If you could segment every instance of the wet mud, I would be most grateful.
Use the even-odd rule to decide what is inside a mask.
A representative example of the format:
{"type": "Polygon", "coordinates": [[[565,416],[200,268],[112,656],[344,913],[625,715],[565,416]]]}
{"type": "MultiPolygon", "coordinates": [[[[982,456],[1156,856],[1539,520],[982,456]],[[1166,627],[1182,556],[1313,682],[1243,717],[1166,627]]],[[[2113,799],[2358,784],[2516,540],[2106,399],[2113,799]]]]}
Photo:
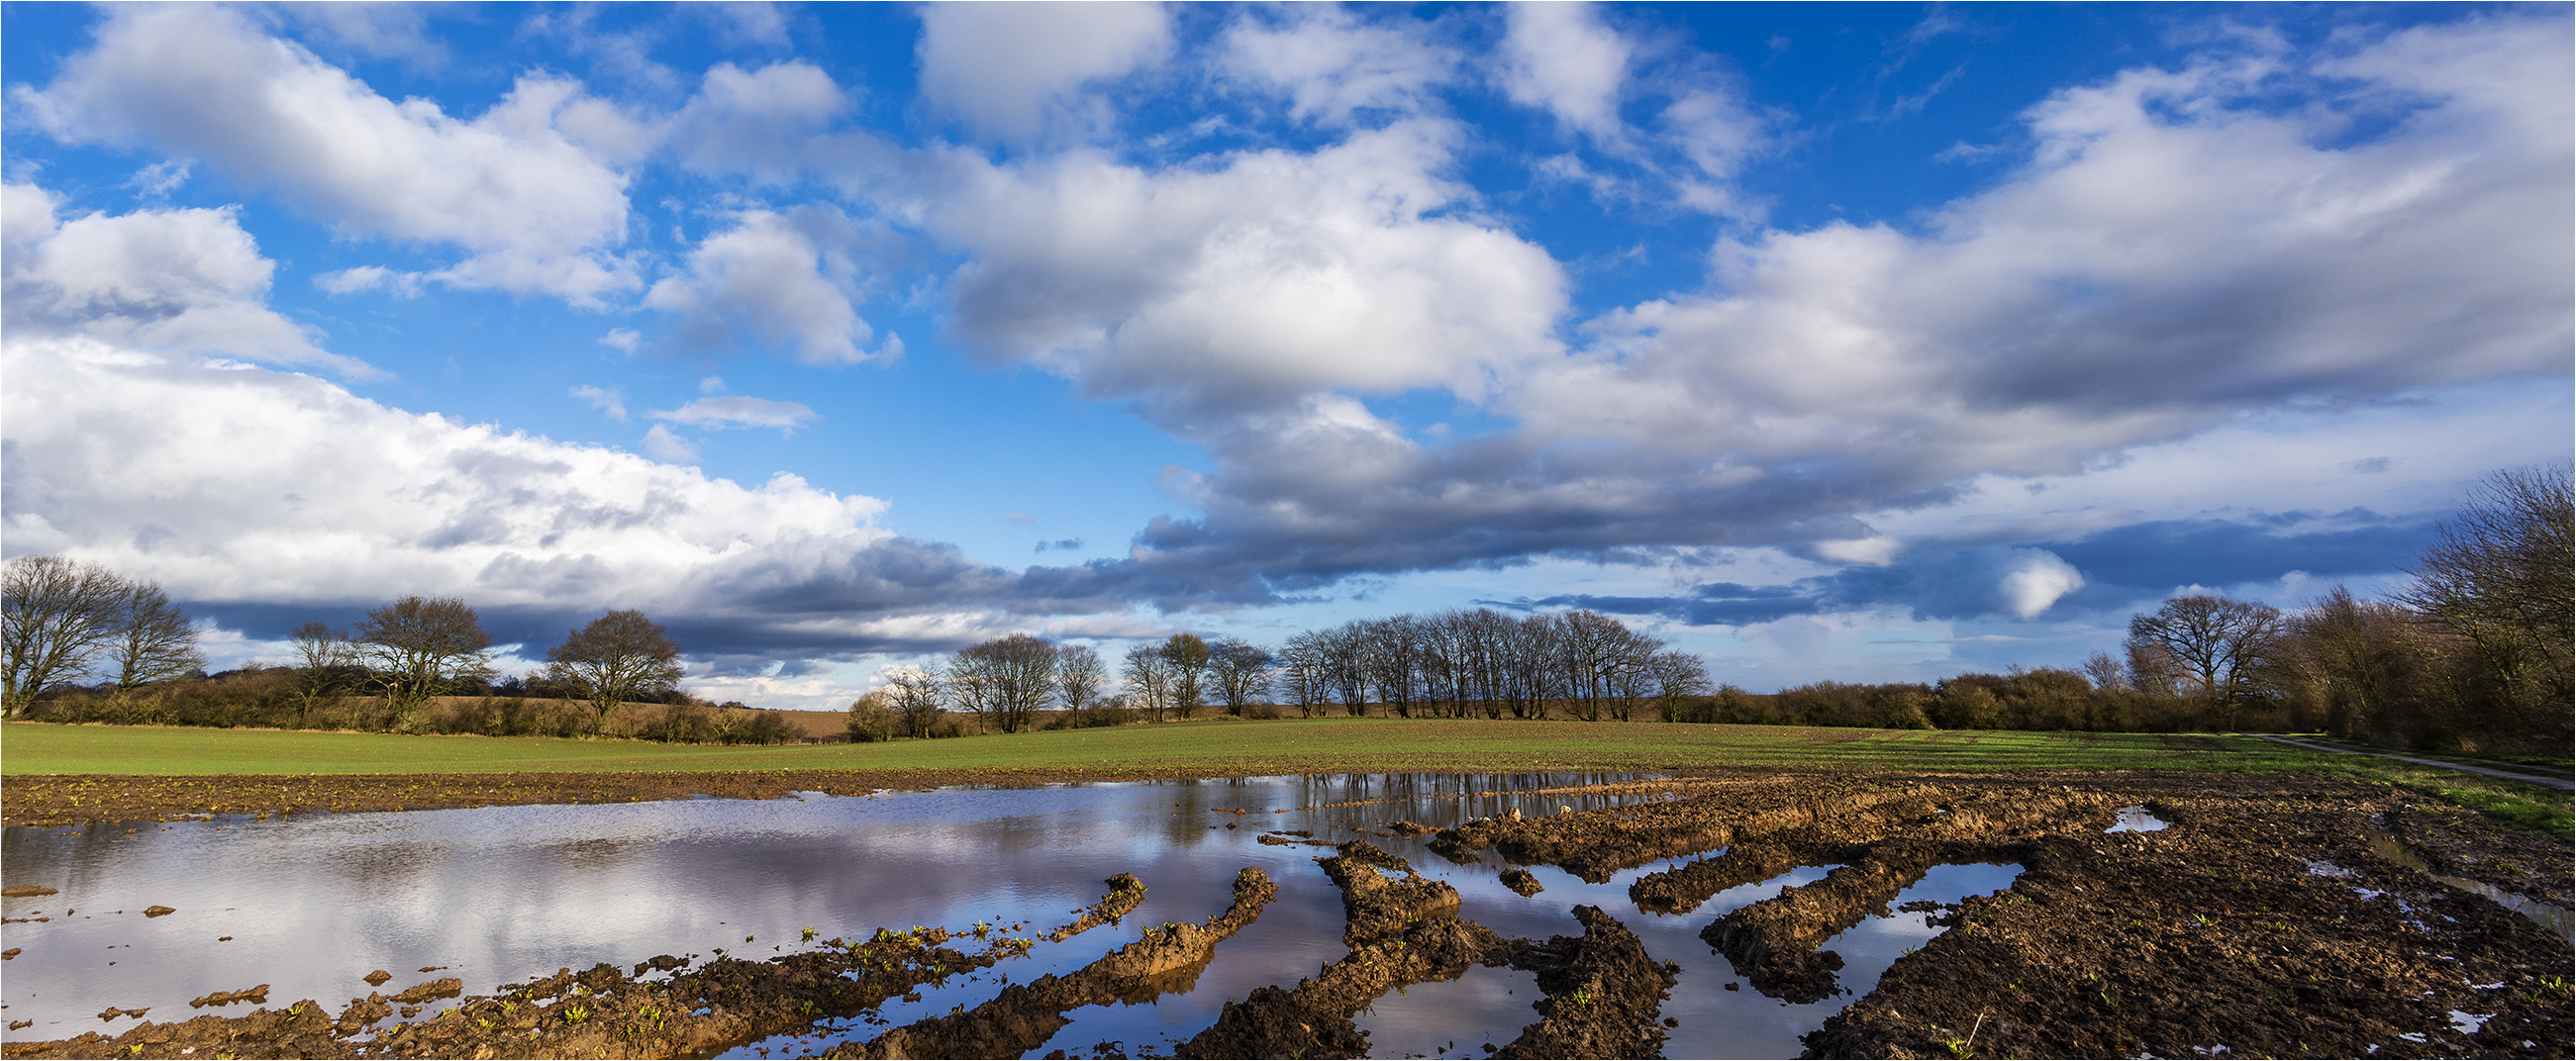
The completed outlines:
{"type": "MultiPolygon", "coordinates": [[[[1853,999],[1804,1040],[1810,1057],[2183,1056],[2564,1057],[2576,1052],[2567,937],[2435,874],[2564,905],[2576,867],[2565,840],[2503,830],[2479,815],[2402,790],[2299,777],[2068,771],[1993,775],[1771,775],[1651,781],[1655,801],[1579,813],[1481,818],[1436,833],[1415,825],[1369,836],[1423,836],[1431,852],[1527,896],[1540,890],[1526,867],[1554,866],[1595,885],[1640,868],[1627,893],[1642,913],[1704,917],[1699,933],[1750,990],[1789,1003],[1853,999]],[[1856,924],[1900,910],[1934,915],[1935,934],[1871,983],[1848,983],[1832,939],[1856,924]],[[2022,867],[2011,887],[1954,904],[1900,899],[1936,866],[2002,862],[2022,867]],[[1717,894],[1804,867],[1831,867],[1821,878],[1719,913],[1699,913],[1717,894]],[[2162,818],[2163,830],[2106,832],[2128,806],[2162,818]]],[[[465,997],[452,977],[351,1001],[335,1015],[315,1004],[133,1026],[56,1042],[6,1044],[7,1057],[260,1056],[626,1057],[702,1055],[854,1018],[867,1023],[887,1000],[1117,921],[1138,907],[1146,885],[1123,873],[1078,920],[1055,931],[971,938],[932,927],[889,933],[762,962],[660,955],[624,972],[603,964],[465,997]]],[[[1262,844],[1328,847],[1314,862],[1341,897],[1345,954],[1298,981],[1256,988],[1175,1050],[1182,1057],[1360,1057],[1371,1047],[1354,1018],[1389,992],[1489,967],[1529,971],[1545,994],[1500,1057],[1649,1057],[1665,1049],[1664,1007],[1675,991],[1737,990],[1738,982],[1681,982],[1611,910],[1575,906],[1580,935],[1511,940],[1462,916],[1459,891],[1371,841],[1331,842],[1274,830],[1262,844]]],[[[1225,940],[1256,920],[1279,884],[1249,868],[1235,879],[1232,905],[1197,924],[1168,923],[1074,971],[1000,987],[986,1002],[833,1046],[833,1057],[1016,1057],[1044,1047],[1082,1006],[1138,1004],[1191,988],[1225,940]]],[[[210,993],[200,1004],[265,1000],[241,991],[210,993]]]]}

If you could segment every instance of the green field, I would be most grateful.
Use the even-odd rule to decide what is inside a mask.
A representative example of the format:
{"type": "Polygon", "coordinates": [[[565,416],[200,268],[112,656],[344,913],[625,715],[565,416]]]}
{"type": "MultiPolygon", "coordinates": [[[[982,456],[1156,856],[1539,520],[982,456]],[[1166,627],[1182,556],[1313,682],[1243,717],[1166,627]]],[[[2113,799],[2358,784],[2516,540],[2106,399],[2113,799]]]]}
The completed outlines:
{"type": "Polygon", "coordinates": [[[2412,789],[2480,809],[2519,826],[2567,834],[2576,818],[2569,797],[2530,786],[2376,759],[2315,752],[2236,735],[1961,731],[1939,732],[1760,726],[1345,718],[1252,722],[1225,720],[885,743],[750,747],[682,746],[626,741],[8,723],[0,726],[0,777],[95,774],[145,776],[427,774],[780,770],[902,771],[952,775],[959,781],[1007,780],[1018,771],[1122,777],[1407,772],[1689,772],[1744,768],[1952,771],[2068,768],[2245,772],[2297,771],[2412,789]]]}
{"type": "Polygon", "coordinates": [[[1086,769],[1106,764],[1201,771],[1210,774],[1494,770],[1661,771],[1751,766],[1841,769],[1987,770],[2021,768],[2264,770],[2309,768],[2333,757],[2234,736],[2059,733],[1996,731],[1939,732],[1748,726],[1457,720],[1319,719],[1257,722],[1224,720],[877,744],[758,747],[679,746],[630,741],[440,736],[9,723],[0,727],[0,775],[117,774],[158,776],[790,769],[935,770],[1086,769]]]}

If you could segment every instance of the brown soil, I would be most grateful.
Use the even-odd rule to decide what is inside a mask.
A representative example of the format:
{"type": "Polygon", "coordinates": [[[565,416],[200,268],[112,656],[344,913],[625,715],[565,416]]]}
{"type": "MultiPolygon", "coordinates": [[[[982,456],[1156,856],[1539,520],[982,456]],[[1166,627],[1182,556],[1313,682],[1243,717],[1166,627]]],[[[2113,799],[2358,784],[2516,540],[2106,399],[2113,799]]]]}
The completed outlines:
{"type": "Polygon", "coordinates": [[[1079,1007],[1114,1003],[1143,1004],[1165,993],[1188,991],[1212,957],[1215,945],[1253,922],[1277,893],[1276,885],[1258,868],[1244,868],[1235,880],[1232,906],[1203,925],[1169,924],[1069,975],[1044,977],[1027,985],[1008,985],[993,999],[974,1009],[924,1020],[890,1031],[868,1043],[847,1045],[825,1052],[826,1058],[1002,1058],[1022,1056],[1051,1039],[1069,1021],[1062,1014],[1079,1007]]]}
{"type": "MultiPolygon", "coordinates": [[[[2369,833],[2382,828],[2440,872],[2563,903],[2576,868],[2566,841],[2500,829],[2484,817],[2401,790],[2298,777],[2068,772],[1997,775],[1776,775],[1655,782],[1678,798],[1589,813],[1474,821],[1434,836],[1433,849],[1464,864],[1495,850],[1516,865],[1552,864],[1597,883],[1623,868],[1701,856],[1637,880],[1630,893],[1647,910],[1689,913],[1720,891],[1805,866],[1838,865],[1826,878],[1709,920],[1703,934],[1753,990],[1788,1000],[1861,996],[1806,1040],[1810,1055],[1887,1057],[2208,1055],[2564,1057],[2576,1052],[2567,938],[2375,853],[2369,833]],[[1897,962],[1876,986],[1839,983],[1841,959],[1825,943],[1943,863],[2008,861],[2025,867],[2014,887],[1941,910],[1948,931],[1897,962]],[[2171,826],[2152,833],[2103,833],[2120,806],[2145,804],[2171,826]],[[2476,1016],[2477,1030],[2453,1030],[2453,1011],[2476,1016]]],[[[5,1048],[8,1057],[283,1055],[604,1057],[697,1055],[867,1012],[916,985],[992,964],[1030,945],[1007,935],[970,954],[945,931],[922,928],[764,962],[653,958],[628,975],[606,965],[504,988],[362,1041],[352,1038],[402,1004],[439,997],[453,979],[351,1001],[335,1021],[312,1003],[5,1048]]],[[[1582,936],[1512,941],[1458,917],[1458,893],[1370,843],[1353,841],[1316,860],[1344,898],[1347,954],[1295,984],[1259,988],[1178,1049],[1181,1056],[1363,1056],[1369,1045],[1351,1018],[1388,990],[1497,965],[1532,971],[1545,992],[1533,1023],[1498,1056],[1653,1056],[1664,1044],[1658,1009],[1675,982],[1613,915],[1582,906],[1582,936]]],[[[1201,925],[1168,925],[1072,974],[1004,988],[989,1003],[843,1047],[844,1056],[1009,1056],[1046,1042],[1072,1007],[1187,990],[1219,942],[1252,920],[1275,889],[1247,870],[1229,909],[1201,925]]],[[[681,775],[691,791],[747,796],[826,787],[817,776],[681,775]]],[[[1143,898],[1143,885],[1126,876],[1063,935],[1118,919],[1143,898]]],[[[1323,843],[1276,832],[1265,843],[1323,843]]]]}
{"type": "MultiPolygon", "coordinates": [[[[369,1039],[356,1039],[401,1003],[455,996],[462,982],[444,977],[391,996],[375,993],[351,1001],[335,1019],[309,998],[283,1010],[261,1009],[240,1017],[202,1016],[183,1022],[139,1024],[113,1038],[95,1032],[62,1041],[0,1044],[0,1058],[342,1057],[627,1058],[702,1056],[771,1036],[810,1029],[826,1020],[857,1016],[928,983],[984,968],[1029,950],[1030,940],[1004,934],[989,939],[973,954],[947,945],[970,941],[938,928],[915,928],[854,942],[834,939],[811,951],[757,963],[718,955],[704,964],[666,954],[638,964],[630,974],[605,964],[500,987],[493,994],[462,999],[427,1020],[392,1025],[369,1039]]],[[[1132,909],[1144,889],[1131,878],[1084,913],[1083,923],[1106,923],[1108,909],[1132,909]]]]}

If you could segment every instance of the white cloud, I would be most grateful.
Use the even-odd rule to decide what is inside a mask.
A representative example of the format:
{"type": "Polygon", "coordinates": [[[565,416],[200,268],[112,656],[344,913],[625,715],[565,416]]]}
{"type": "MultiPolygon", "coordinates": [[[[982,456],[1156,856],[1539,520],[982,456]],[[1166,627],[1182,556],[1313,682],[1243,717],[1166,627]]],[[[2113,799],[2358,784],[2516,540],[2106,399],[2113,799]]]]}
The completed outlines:
{"type": "MultiPolygon", "coordinates": [[[[1921,231],[1838,223],[1720,244],[1709,291],[1644,302],[1588,322],[1589,344],[1569,356],[1493,357],[1510,344],[1411,341],[1379,362],[1430,379],[1431,351],[1486,350],[1439,364],[1475,366],[1488,388],[1457,390],[1511,426],[1455,442],[1417,441],[1339,396],[1399,385],[1395,372],[1340,371],[1332,353],[1274,357],[1307,373],[1274,380],[1305,427],[1245,416],[1232,431],[1202,431],[1219,469],[1186,482],[1205,517],[1148,526],[1139,547],[1169,563],[1242,568],[1289,580],[1515,558],[1553,549],[1600,556],[1634,547],[1855,541],[1871,535],[1855,516],[1938,506],[1981,477],[2073,476],[2134,448],[2193,436],[2255,411],[2405,400],[2447,388],[2520,378],[2564,389],[2570,336],[2571,75],[2560,22],[2503,19],[2336,42],[2325,54],[2204,58],[2174,70],[2141,69],[2054,95],[2026,116],[2038,150],[1991,188],[1926,216],[1921,231]],[[2391,122],[2357,138],[2341,114],[2358,108],[2391,122]]],[[[1108,206],[1087,216],[1146,236],[1133,246],[1171,271],[1145,274],[1117,263],[1093,276],[1117,284],[1087,306],[1135,305],[1133,318],[1030,314],[1102,374],[1132,356],[1190,381],[1237,380],[1223,354],[1242,339],[1215,334],[1160,362],[1140,357],[1160,302],[1206,298],[1185,250],[1154,242],[1156,214],[1108,206]]],[[[966,310],[986,277],[969,271],[958,285],[966,310]]],[[[1040,247],[1049,228],[1003,210],[1040,247]]],[[[1299,278],[1300,257],[1271,252],[1264,260],[1299,278]]],[[[1168,181],[1212,181],[1244,165],[1168,181]]]]}
{"type": "Polygon", "coordinates": [[[1457,130],[1440,123],[1411,120],[1308,155],[1268,150],[1230,156],[1223,164],[1153,173],[1085,153],[1010,168],[952,156],[954,194],[932,207],[931,231],[973,255],[954,277],[957,333],[994,359],[1028,360],[1080,380],[1095,397],[1144,399],[1162,424],[1220,426],[1219,412],[1292,408],[1313,393],[1346,388],[1373,394],[1437,386],[1480,397],[1494,373],[1555,352],[1553,326],[1566,305],[1565,277],[1546,251],[1456,208],[1466,192],[1435,175],[1457,130]]]}
{"type": "Polygon", "coordinates": [[[1076,3],[936,3],[921,9],[923,32],[918,48],[921,94],[934,105],[958,114],[984,134],[1002,140],[1031,140],[1056,122],[1091,119],[1076,110],[1078,92],[1088,83],[1115,78],[1160,61],[1172,47],[1168,13],[1154,3],[1076,3]]]}
{"type": "Polygon", "coordinates": [[[592,385],[580,385],[571,389],[569,393],[602,413],[610,419],[619,422],[627,422],[630,416],[624,404],[622,392],[616,388],[603,388],[592,385]]]}
{"type": "Polygon", "coordinates": [[[724,395],[697,398],[674,410],[656,410],[649,414],[658,419],[719,429],[732,426],[774,428],[786,433],[819,416],[811,408],[801,403],[763,399],[745,396],[724,395]]]}
{"type": "Polygon", "coordinates": [[[661,461],[684,464],[696,461],[699,454],[695,446],[688,440],[660,424],[654,424],[648,430],[641,443],[647,454],[661,461]]]}
{"type": "Polygon", "coordinates": [[[863,346],[873,332],[852,304],[860,267],[849,250],[856,233],[849,219],[829,207],[806,207],[786,216],[761,209],[741,213],[734,228],[706,239],[689,255],[687,275],[658,281],[644,299],[645,306],[675,315],[673,340],[684,349],[699,352],[728,350],[747,342],[794,349],[797,359],[810,364],[850,364],[870,359],[863,346]]]}
{"type": "Polygon", "coordinates": [[[684,165],[705,173],[748,173],[773,182],[787,182],[812,161],[808,151],[812,141],[851,105],[850,97],[819,66],[793,59],[750,71],[723,62],[706,71],[700,89],[673,120],[670,140],[684,165]]]}
{"type": "Polygon", "coordinates": [[[265,306],[274,269],[230,209],[147,210],[115,216],[97,213],[58,223],[52,194],[34,185],[10,184],[0,194],[6,203],[5,321],[12,332],[33,335],[81,334],[143,349],[171,353],[220,353],[274,363],[320,365],[354,377],[379,374],[363,363],[320,350],[304,329],[265,306]]]}
{"type": "Polygon", "coordinates": [[[1503,45],[1505,90],[1514,101],[1553,113],[1563,124],[1601,139],[1616,139],[1623,128],[1618,108],[1633,48],[1617,32],[1601,23],[1589,3],[1520,3],[1506,6],[1507,32],[1503,45]]]}
{"type": "Polygon", "coordinates": [[[637,150],[634,128],[571,82],[530,74],[486,114],[469,121],[452,117],[426,99],[389,100],[299,46],[264,35],[234,11],[209,5],[109,8],[93,49],[66,60],[59,78],[41,90],[19,85],[12,96],[33,124],[65,143],[140,144],[202,160],[242,181],[285,189],[298,207],[348,232],[457,247],[467,256],[434,277],[457,286],[555,294],[585,306],[636,284],[631,269],[609,251],[625,238],[627,178],[601,160],[637,150]]]}
{"type": "Polygon", "coordinates": [[[312,282],[316,288],[335,295],[347,295],[382,289],[404,298],[416,297],[421,291],[425,277],[420,273],[399,271],[380,266],[362,266],[314,275],[312,282]]]}
{"type": "Polygon", "coordinates": [[[638,349],[642,338],[640,332],[626,328],[613,328],[596,340],[598,344],[620,350],[631,355],[638,349]]]}
{"type": "Polygon", "coordinates": [[[1998,582],[1998,589],[2010,611],[2021,619],[2034,619],[2059,599],[2085,586],[2085,580],[2075,568],[2053,553],[2039,549],[2015,549],[2011,565],[1998,582]]]}
{"type": "Polygon", "coordinates": [[[1271,11],[1246,11],[1224,35],[1222,63],[1235,78],[1288,95],[1294,118],[1336,125],[1349,123],[1357,111],[1379,111],[1401,115],[1420,112],[1432,101],[1434,89],[1454,79],[1460,59],[1453,51],[1426,42],[1424,25],[1409,18],[1367,23],[1337,5],[1293,5],[1271,11]]]}
{"type": "Polygon", "coordinates": [[[575,445],[383,407],[318,379],[256,370],[216,370],[140,359],[89,339],[18,340],[7,344],[11,551],[71,551],[136,576],[156,578],[184,598],[212,600],[366,601],[404,592],[464,594],[484,605],[637,601],[679,606],[711,570],[800,553],[815,561],[885,541],[889,533],[870,525],[882,502],[817,490],[788,475],[752,489],[607,448],[575,445]]]}

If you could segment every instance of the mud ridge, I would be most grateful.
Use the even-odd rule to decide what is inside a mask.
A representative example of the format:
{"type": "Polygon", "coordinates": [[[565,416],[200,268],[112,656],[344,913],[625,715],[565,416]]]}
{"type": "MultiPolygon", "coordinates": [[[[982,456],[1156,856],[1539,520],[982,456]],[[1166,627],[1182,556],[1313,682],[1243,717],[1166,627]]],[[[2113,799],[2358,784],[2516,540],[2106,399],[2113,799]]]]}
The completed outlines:
{"type": "Polygon", "coordinates": [[[1247,867],[1236,876],[1231,906],[1202,925],[1171,923],[1144,931],[1144,937],[1069,974],[1045,976],[1027,985],[1007,985],[996,997],[973,1009],[919,1021],[886,1033],[865,1044],[843,1044],[820,1055],[827,1058],[1006,1058],[1023,1056],[1052,1038],[1069,1021],[1062,1014],[1080,1007],[1113,1003],[1144,1004],[1164,993],[1188,990],[1211,958],[1216,945],[1255,921],[1263,908],[1277,896],[1277,886],[1260,869],[1247,867]]]}
{"type": "MultiPolygon", "coordinates": [[[[755,963],[722,955],[702,964],[666,955],[638,964],[631,975],[606,964],[500,986],[493,994],[461,999],[428,1019],[368,1031],[406,1000],[423,1002],[461,993],[461,981],[444,977],[391,996],[378,993],[351,1000],[336,1018],[310,998],[281,1010],[259,1009],[239,1017],[201,1016],[182,1022],[141,1023],[113,1037],[90,1032],[68,1040],[0,1043],[0,1055],[10,1058],[287,1057],[641,1058],[699,1056],[873,1010],[889,999],[1027,953],[1029,938],[916,927],[898,932],[884,929],[861,941],[831,939],[814,950],[755,963]],[[987,945],[970,953],[949,945],[979,938],[987,945]]],[[[1124,874],[1077,925],[1105,924],[1141,900],[1143,885],[1124,874]]]]}
{"type": "Polygon", "coordinates": [[[1545,944],[1514,946],[1509,964],[1534,971],[1545,997],[1534,1004],[1543,1018],[1493,1055],[1498,1058],[1635,1058],[1660,1056],[1667,1035],[1658,1021],[1659,1006],[1676,980],[1674,967],[1654,962],[1633,932],[1597,907],[1579,904],[1572,912],[1585,931],[1581,937],[1553,937],[1545,944]]]}

